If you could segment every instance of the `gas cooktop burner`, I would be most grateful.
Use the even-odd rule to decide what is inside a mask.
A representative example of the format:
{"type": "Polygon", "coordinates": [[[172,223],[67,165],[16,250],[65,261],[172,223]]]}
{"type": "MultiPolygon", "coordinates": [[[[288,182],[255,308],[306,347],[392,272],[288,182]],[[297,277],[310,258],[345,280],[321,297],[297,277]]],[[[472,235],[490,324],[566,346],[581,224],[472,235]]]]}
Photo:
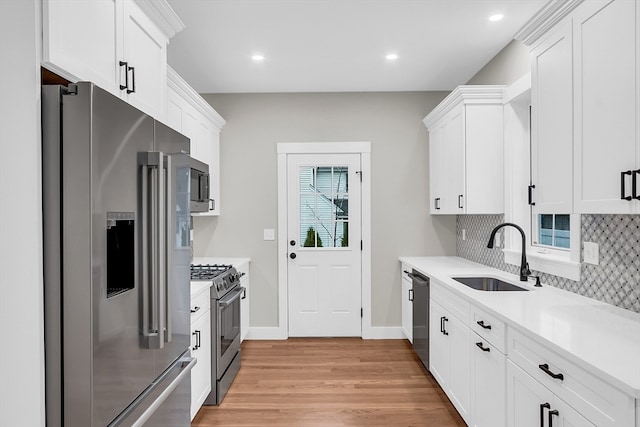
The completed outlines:
{"type": "Polygon", "coordinates": [[[230,265],[216,264],[198,264],[194,265],[191,265],[191,280],[211,280],[223,273],[231,269],[233,267],[230,265]]]}

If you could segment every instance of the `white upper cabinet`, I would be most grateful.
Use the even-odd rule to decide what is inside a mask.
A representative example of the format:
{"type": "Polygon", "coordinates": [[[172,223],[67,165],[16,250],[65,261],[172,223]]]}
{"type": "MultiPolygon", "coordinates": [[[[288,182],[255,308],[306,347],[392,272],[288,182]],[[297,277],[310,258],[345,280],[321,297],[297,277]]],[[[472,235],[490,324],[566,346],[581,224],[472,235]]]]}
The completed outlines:
{"type": "Polygon", "coordinates": [[[503,167],[503,86],[459,86],[432,111],[423,121],[429,131],[430,199],[430,213],[435,214],[495,214],[504,212],[503,197],[504,188],[503,167]]]}
{"type": "Polygon", "coordinates": [[[208,212],[192,214],[199,216],[215,216],[220,215],[220,131],[226,122],[212,107],[171,68],[166,66],[167,80],[166,124],[190,139],[190,155],[194,158],[205,163],[209,166],[210,208],[208,212]]]}
{"type": "Polygon", "coordinates": [[[58,0],[43,0],[43,42],[42,65],[72,82],[89,80],[158,119],[164,119],[166,97],[166,72],[167,44],[173,35],[184,28],[182,22],[164,0],[94,0],[90,1],[58,0]]]}
{"type": "Polygon", "coordinates": [[[591,0],[570,2],[551,2],[515,36],[532,48],[532,175],[535,187],[533,201],[539,213],[582,213],[621,214],[640,213],[640,41],[640,3],[635,0],[591,0]]]}
{"type": "Polygon", "coordinates": [[[638,123],[640,93],[639,89],[640,31],[640,3],[630,0],[587,1],[577,9],[573,21],[574,47],[573,56],[574,60],[575,132],[576,139],[575,162],[575,194],[576,212],[581,213],[640,213],[640,139],[638,123]],[[635,198],[628,201],[622,197],[635,198]],[[634,179],[636,191],[633,195],[634,179]]]}
{"type": "Polygon", "coordinates": [[[535,213],[563,213],[567,214],[572,212],[573,178],[572,160],[573,140],[572,117],[572,60],[571,56],[572,46],[570,21],[548,34],[532,51],[532,92],[531,177],[530,202],[535,213]]]}

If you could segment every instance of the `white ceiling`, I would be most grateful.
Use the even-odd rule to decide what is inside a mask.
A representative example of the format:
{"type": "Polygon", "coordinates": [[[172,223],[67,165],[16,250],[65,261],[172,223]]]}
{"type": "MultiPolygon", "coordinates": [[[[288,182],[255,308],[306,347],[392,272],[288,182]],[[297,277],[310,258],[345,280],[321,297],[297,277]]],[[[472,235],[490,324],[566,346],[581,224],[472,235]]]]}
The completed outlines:
{"type": "Polygon", "coordinates": [[[171,40],[168,51],[169,63],[199,93],[303,92],[452,90],[457,85],[465,83],[511,40],[516,33],[548,0],[167,0],[187,27],[171,40]],[[499,13],[505,16],[500,22],[490,22],[487,17],[499,13]],[[250,56],[260,53],[266,58],[260,63],[254,62],[250,56]],[[398,54],[397,61],[389,61],[384,58],[389,52],[398,54]]]}

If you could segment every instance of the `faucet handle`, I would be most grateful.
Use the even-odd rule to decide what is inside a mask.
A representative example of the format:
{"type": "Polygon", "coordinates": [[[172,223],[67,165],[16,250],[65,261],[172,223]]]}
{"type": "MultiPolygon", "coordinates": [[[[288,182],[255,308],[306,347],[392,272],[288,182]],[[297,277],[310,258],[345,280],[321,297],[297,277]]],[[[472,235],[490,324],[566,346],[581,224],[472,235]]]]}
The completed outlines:
{"type": "Polygon", "coordinates": [[[529,277],[535,278],[535,287],[542,287],[541,283],[540,282],[540,276],[534,275],[530,275],[529,277]]]}

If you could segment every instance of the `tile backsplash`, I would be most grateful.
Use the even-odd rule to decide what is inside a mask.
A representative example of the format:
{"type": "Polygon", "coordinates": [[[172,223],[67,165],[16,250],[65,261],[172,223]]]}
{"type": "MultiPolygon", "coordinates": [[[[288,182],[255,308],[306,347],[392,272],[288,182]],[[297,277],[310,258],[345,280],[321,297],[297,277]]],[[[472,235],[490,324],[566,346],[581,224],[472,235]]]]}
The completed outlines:
{"type": "MultiPolygon", "coordinates": [[[[599,245],[599,265],[581,264],[581,281],[577,282],[572,280],[544,273],[533,272],[540,275],[542,282],[547,284],[636,312],[640,313],[640,215],[581,215],[581,241],[594,242],[599,245]]],[[[457,241],[456,247],[458,256],[515,274],[519,274],[519,267],[505,263],[502,250],[486,248],[491,229],[504,221],[504,215],[458,215],[456,223],[457,241]],[[466,240],[462,240],[462,229],[466,230],[466,240]]]]}

